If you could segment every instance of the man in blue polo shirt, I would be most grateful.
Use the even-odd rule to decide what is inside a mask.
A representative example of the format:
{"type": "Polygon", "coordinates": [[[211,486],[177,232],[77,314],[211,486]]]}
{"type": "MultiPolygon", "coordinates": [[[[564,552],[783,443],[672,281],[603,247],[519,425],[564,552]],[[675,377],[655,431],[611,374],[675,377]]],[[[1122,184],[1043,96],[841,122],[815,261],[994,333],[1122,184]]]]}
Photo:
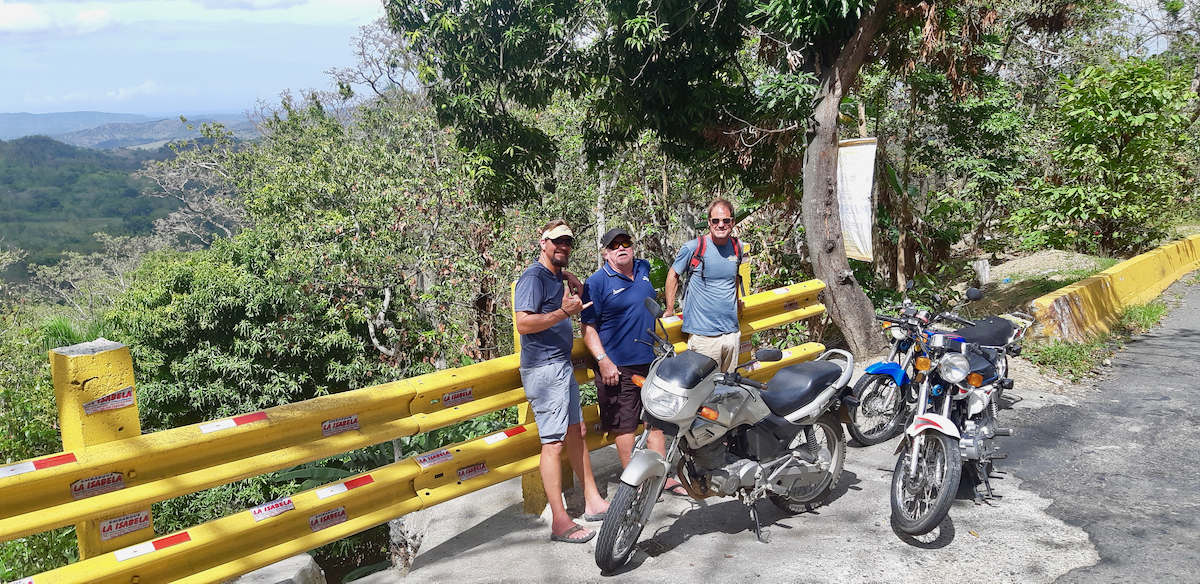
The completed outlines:
{"type": "MultiPolygon", "coordinates": [[[[625,229],[615,228],[606,232],[600,241],[605,264],[585,282],[586,295],[593,304],[581,313],[584,341],[597,361],[596,382],[602,430],[615,434],[614,440],[622,466],[628,466],[641,416],[640,388],[631,381],[634,375],[646,376],[655,356],[651,346],[652,338],[646,330],[655,328],[655,317],[644,307],[645,298],[656,299],[657,293],[649,279],[650,265],[648,261],[635,258],[632,238],[625,229]]],[[[648,441],[649,447],[665,456],[665,442],[662,430],[653,430],[648,441]]],[[[673,479],[666,487],[669,492],[681,487],[673,479]]]]}

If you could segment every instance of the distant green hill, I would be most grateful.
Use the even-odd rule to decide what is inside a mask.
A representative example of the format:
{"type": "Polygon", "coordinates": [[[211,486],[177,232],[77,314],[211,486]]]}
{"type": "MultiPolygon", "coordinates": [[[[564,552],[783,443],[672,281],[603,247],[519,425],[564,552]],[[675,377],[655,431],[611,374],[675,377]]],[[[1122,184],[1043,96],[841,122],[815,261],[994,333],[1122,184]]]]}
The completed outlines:
{"type": "Polygon", "coordinates": [[[9,141],[0,141],[0,245],[18,247],[29,252],[28,261],[41,264],[55,263],[62,251],[93,252],[101,249],[92,234],[100,230],[113,235],[138,235],[151,233],[153,220],[168,214],[176,205],[170,200],[140,196],[143,184],[129,175],[148,160],[168,158],[174,154],[168,149],[101,151],[74,147],[43,136],[32,136],[9,141]]]}

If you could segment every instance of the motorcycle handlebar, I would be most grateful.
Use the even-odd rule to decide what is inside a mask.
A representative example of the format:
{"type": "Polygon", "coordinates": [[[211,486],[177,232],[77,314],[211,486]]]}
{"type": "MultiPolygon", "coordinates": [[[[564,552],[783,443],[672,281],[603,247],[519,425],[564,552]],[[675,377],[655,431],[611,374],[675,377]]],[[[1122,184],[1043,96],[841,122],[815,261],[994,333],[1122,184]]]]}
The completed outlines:
{"type": "Polygon", "coordinates": [[[761,390],[765,389],[766,385],[758,381],[748,378],[742,376],[735,372],[730,373],[726,373],[724,380],[726,384],[737,384],[746,385],[761,390]]]}
{"type": "Polygon", "coordinates": [[[967,326],[977,326],[974,322],[957,316],[951,313],[946,312],[939,315],[938,314],[938,318],[942,320],[946,320],[967,326]]]}
{"type": "Polygon", "coordinates": [[[907,319],[901,319],[882,315],[876,314],[875,317],[876,319],[881,321],[888,322],[896,324],[907,324],[907,319]]]}

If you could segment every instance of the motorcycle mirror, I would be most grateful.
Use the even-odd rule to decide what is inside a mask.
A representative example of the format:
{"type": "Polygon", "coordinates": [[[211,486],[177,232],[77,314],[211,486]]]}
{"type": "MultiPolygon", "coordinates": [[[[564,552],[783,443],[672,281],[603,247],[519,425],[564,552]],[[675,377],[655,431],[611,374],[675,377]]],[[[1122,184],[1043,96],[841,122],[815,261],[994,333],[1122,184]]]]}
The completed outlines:
{"type": "Polygon", "coordinates": [[[943,303],[943,299],[942,298],[939,294],[935,293],[932,296],[932,300],[935,305],[939,305],[943,303]]]}
{"type": "Polygon", "coordinates": [[[976,301],[982,299],[983,295],[981,291],[973,287],[967,289],[966,293],[966,297],[971,301],[976,301]]]}
{"type": "Polygon", "coordinates": [[[906,291],[910,291],[914,288],[915,282],[913,279],[908,279],[906,282],[906,291]]]}
{"type": "Polygon", "coordinates": [[[783,354],[780,349],[772,347],[762,348],[755,352],[754,356],[755,360],[763,362],[773,362],[782,360],[783,354]]]}
{"type": "Polygon", "coordinates": [[[656,319],[661,318],[664,312],[664,310],[654,299],[650,298],[646,298],[644,301],[644,305],[647,310],[653,314],[656,319]]]}

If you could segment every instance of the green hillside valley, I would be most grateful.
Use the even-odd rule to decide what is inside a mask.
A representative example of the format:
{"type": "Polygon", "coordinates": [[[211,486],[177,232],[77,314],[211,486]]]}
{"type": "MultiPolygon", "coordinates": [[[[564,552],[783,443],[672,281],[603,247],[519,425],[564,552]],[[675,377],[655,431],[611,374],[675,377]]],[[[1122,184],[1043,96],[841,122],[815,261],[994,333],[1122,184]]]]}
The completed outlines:
{"type": "MultiPolygon", "coordinates": [[[[0,247],[21,249],[27,251],[26,262],[40,264],[55,264],[63,251],[90,253],[101,250],[101,245],[92,234],[102,231],[110,235],[145,235],[151,232],[154,220],[164,216],[177,205],[172,199],[141,196],[145,181],[130,176],[147,161],[165,159],[174,155],[169,149],[147,150],[96,150],[71,146],[44,136],[30,136],[8,141],[0,141],[0,247]]],[[[19,264],[9,269],[8,278],[21,278],[25,267],[19,264]]]]}

